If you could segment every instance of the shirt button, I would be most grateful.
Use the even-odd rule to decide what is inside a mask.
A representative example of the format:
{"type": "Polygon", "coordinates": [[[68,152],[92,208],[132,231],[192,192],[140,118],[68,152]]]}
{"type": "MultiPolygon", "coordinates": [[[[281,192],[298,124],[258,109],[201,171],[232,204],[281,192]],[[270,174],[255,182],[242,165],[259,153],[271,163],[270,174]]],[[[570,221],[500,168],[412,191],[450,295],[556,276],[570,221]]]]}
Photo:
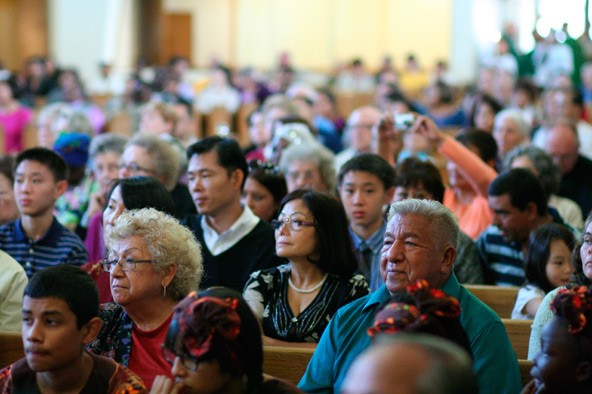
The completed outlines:
{"type": "Polygon", "coordinates": [[[34,253],[34,249],[32,248],[30,248],[29,251],[29,253],[32,253],[30,254],[34,253]]]}
{"type": "Polygon", "coordinates": [[[26,267],[29,268],[32,266],[31,262],[27,261],[25,264],[26,267]]]}

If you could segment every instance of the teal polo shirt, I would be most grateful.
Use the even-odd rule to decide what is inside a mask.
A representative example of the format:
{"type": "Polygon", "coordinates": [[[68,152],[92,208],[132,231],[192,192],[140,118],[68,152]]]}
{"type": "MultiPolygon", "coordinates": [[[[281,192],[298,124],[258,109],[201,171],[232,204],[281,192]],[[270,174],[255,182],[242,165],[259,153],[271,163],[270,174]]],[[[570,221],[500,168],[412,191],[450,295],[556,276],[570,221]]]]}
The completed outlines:
{"type": "MultiPolygon", "coordinates": [[[[308,393],[339,393],[346,374],[353,360],[372,343],[365,330],[372,325],[377,308],[391,296],[383,284],[378,290],[341,308],[332,319],[323,334],[304,375],[299,383],[298,387],[308,393]]],[[[461,306],[461,323],[467,333],[474,359],[474,370],[478,378],[479,392],[495,394],[504,393],[516,394],[520,392],[522,387],[519,367],[516,356],[502,321],[493,311],[458,283],[456,275],[452,274],[441,289],[446,293],[457,298],[461,306]]]]}

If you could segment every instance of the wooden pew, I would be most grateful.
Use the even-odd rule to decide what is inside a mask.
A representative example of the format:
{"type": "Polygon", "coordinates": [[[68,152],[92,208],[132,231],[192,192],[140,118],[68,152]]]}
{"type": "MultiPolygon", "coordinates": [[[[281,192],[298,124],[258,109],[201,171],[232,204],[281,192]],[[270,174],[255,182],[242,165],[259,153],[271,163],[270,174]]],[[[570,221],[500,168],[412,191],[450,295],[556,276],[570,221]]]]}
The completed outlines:
{"type": "Polygon", "coordinates": [[[24,352],[22,340],[20,333],[6,332],[0,332],[0,368],[7,366],[24,357],[24,352]]]}
{"type": "Polygon", "coordinates": [[[528,359],[528,351],[532,322],[532,320],[522,320],[502,319],[510,340],[515,351],[518,359],[528,359]]]}
{"type": "Polygon", "coordinates": [[[235,124],[234,130],[236,130],[237,135],[237,139],[241,147],[245,148],[249,146],[250,140],[248,132],[248,127],[247,118],[253,111],[257,109],[257,103],[250,103],[248,104],[243,104],[238,110],[235,117],[235,124]]]}
{"type": "Polygon", "coordinates": [[[532,367],[532,362],[528,360],[524,359],[518,359],[518,362],[520,370],[522,386],[524,387],[527,384],[532,380],[532,376],[530,375],[530,371],[532,367]]]}
{"type": "Polygon", "coordinates": [[[335,97],[336,99],[336,107],[339,114],[345,118],[346,118],[357,108],[368,105],[372,105],[374,101],[374,93],[359,93],[353,92],[341,91],[336,93],[335,97]]]}
{"type": "Polygon", "coordinates": [[[463,286],[468,289],[474,295],[496,312],[500,318],[510,318],[515,302],[519,287],[509,287],[485,285],[467,285],[469,284],[463,286]]]}
{"type": "Polygon", "coordinates": [[[263,373],[289,381],[295,384],[299,382],[305,371],[311,357],[314,352],[313,348],[298,348],[274,346],[264,346],[263,373]]]}

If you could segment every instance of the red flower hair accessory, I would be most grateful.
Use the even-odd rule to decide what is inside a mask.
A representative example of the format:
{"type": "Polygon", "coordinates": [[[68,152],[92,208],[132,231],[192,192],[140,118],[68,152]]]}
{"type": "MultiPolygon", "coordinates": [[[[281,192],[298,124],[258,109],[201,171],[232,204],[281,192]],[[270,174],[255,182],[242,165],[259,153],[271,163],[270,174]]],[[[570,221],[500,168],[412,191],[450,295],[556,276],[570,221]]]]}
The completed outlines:
{"type": "Polygon", "coordinates": [[[234,298],[229,298],[223,299],[205,296],[206,297],[188,297],[185,302],[180,303],[176,309],[176,313],[178,317],[179,329],[182,334],[184,347],[189,355],[198,358],[210,352],[214,339],[219,338],[226,342],[230,342],[236,340],[240,332],[241,319],[237,311],[238,300],[234,298]]]}
{"type": "Polygon", "coordinates": [[[551,309],[555,315],[562,317],[568,322],[568,332],[573,335],[581,332],[586,327],[587,323],[586,313],[592,309],[592,296],[588,287],[584,286],[580,286],[573,288],[559,289],[551,304],[551,309]]]}

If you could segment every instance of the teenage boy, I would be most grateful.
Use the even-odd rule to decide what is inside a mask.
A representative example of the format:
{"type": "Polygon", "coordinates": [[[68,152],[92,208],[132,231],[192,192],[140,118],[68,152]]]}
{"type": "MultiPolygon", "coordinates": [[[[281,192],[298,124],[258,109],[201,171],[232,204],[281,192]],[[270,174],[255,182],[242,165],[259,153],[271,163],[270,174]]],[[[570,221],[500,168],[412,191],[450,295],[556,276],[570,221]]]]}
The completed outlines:
{"type": "Polygon", "coordinates": [[[63,194],[67,187],[68,167],[63,158],[56,153],[45,148],[32,148],[22,152],[17,156],[15,164],[14,192],[20,216],[15,222],[0,226],[0,248],[9,254],[22,265],[29,278],[36,272],[47,267],[60,264],[82,265],[88,261],[87,253],[83,244],[79,237],[61,225],[54,216],[54,208],[57,198],[63,194]]]}
{"type": "Polygon", "coordinates": [[[94,282],[88,274],[76,267],[68,265],[62,265],[45,269],[36,273],[31,279],[24,292],[22,312],[23,320],[22,335],[25,357],[0,371],[0,390],[3,394],[20,393],[141,393],[147,392],[139,378],[126,368],[110,359],[94,355],[85,351],[85,346],[95,338],[103,324],[99,317],[99,304],[98,291],[94,282]]]}
{"type": "Polygon", "coordinates": [[[383,208],[392,200],[396,175],[394,168],[385,160],[377,155],[368,153],[362,153],[347,161],[341,168],[338,177],[338,186],[339,194],[349,220],[350,234],[359,257],[360,265],[360,271],[367,276],[371,291],[378,289],[383,284],[379,270],[380,253],[386,228],[383,208]]]}

